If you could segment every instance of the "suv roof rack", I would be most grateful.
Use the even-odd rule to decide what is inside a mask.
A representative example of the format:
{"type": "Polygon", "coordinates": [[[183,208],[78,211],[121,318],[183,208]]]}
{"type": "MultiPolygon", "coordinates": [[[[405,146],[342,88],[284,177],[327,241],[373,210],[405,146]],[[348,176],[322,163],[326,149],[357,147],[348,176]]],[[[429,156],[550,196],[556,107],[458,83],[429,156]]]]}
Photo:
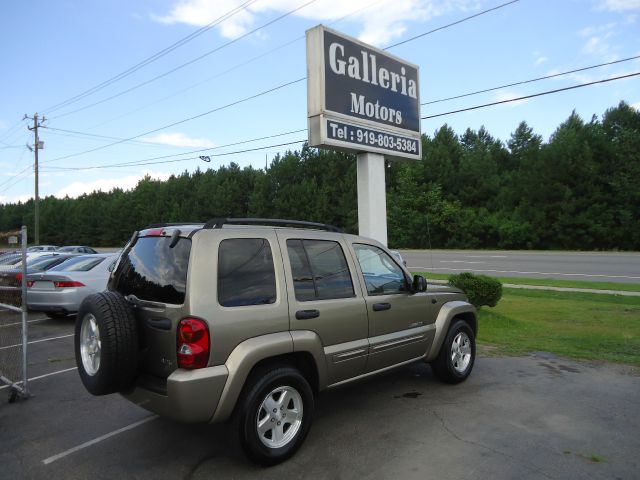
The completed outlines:
{"type": "Polygon", "coordinates": [[[180,222],[176,223],[156,223],[148,225],[142,229],[141,230],[151,229],[152,228],[172,227],[181,226],[198,226],[202,225],[202,222],[180,222]]]}
{"type": "Polygon", "coordinates": [[[332,225],[322,223],[305,221],[281,219],[257,218],[214,218],[205,223],[203,229],[220,229],[224,224],[233,225],[258,225],[269,226],[292,227],[312,228],[339,233],[343,233],[341,229],[332,225]]]}

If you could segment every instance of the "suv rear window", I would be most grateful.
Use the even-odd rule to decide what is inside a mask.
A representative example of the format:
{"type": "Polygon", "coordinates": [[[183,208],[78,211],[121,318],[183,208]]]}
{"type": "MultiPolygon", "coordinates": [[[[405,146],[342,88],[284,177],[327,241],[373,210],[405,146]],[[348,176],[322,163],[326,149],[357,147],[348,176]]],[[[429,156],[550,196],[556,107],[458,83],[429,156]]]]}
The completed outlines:
{"type": "Polygon", "coordinates": [[[269,304],[276,303],[276,285],[274,265],[271,248],[267,239],[249,238],[247,239],[230,239],[224,240],[220,243],[218,255],[218,300],[220,305],[228,307],[269,304]]]}
{"type": "Polygon", "coordinates": [[[173,248],[169,248],[172,239],[168,237],[143,237],[138,239],[133,248],[124,253],[115,272],[110,287],[125,295],[132,294],[141,299],[171,304],[184,304],[189,257],[191,246],[191,239],[181,238],[173,248]]]}

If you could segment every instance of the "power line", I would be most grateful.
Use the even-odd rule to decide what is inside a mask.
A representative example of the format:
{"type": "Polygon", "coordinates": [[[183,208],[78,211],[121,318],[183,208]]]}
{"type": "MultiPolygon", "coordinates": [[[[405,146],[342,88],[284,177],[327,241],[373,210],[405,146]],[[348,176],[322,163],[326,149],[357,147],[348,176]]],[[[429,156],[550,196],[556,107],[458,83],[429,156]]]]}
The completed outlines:
{"type": "Polygon", "coordinates": [[[307,78],[305,77],[283,84],[277,86],[258,93],[227,104],[179,121],[127,138],[94,148],[89,150],[55,158],[48,161],[47,163],[49,163],[93,152],[132,140],[184,123],[236,105],[267,94],[294,84],[304,81],[307,78]]]}
{"type": "Polygon", "coordinates": [[[44,110],[48,112],[52,112],[78,101],[118,81],[128,76],[142,68],[192,40],[197,37],[243,10],[247,8],[258,0],[249,0],[244,3],[222,15],[203,27],[195,31],[183,38],[126,70],[91,88],[77,95],[44,110]]]}
{"type": "Polygon", "coordinates": [[[91,133],[43,126],[45,128],[52,134],[75,138],[79,138],[93,140],[117,140],[125,142],[134,143],[140,145],[153,146],[173,147],[177,145],[169,145],[166,143],[157,142],[149,140],[128,140],[124,138],[91,133]]]}
{"type": "Polygon", "coordinates": [[[632,77],[640,75],[640,72],[624,75],[577,85],[557,89],[520,97],[499,101],[489,103],[442,113],[438,114],[421,117],[421,119],[430,119],[452,114],[464,112],[501,104],[522,100],[538,97],[551,94],[565,91],[584,87],[632,77]]]}
{"type": "Polygon", "coordinates": [[[19,181],[21,180],[21,179],[28,170],[32,170],[34,168],[33,165],[28,165],[27,167],[3,182],[0,183],[0,187],[2,187],[6,185],[12,181],[15,180],[15,182],[9,186],[2,190],[2,192],[6,192],[7,191],[19,181]]]}
{"type": "MultiPolygon", "coordinates": [[[[560,73],[518,82],[476,91],[463,94],[422,103],[422,105],[432,104],[465,97],[496,90],[507,87],[519,85],[556,77],[578,72],[628,61],[640,58],[640,55],[619,60],[572,70],[560,73]]],[[[80,135],[85,135],[100,138],[123,141],[123,143],[128,141],[143,144],[154,144],[151,142],[131,140],[125,138],[115,137],[63,129],[59,129],[51,127],[43,127],[49,130],[56,130],[61,132],[74,133],[80,135]]],[[[209,148],[205,148],[188,152],[185,154],[197,153],[212,150],[209,148]]],[[[297,133],[296,132],[287,132],[281,135],[289,133],[297,133]]],[[[174,155],[169,155],[161,158],[170,157],[174,155]]],[[[265,138],[274,138],[272,136],[265,138]]],[[[104,145],[105,148],[109,145],[104,145]]],[[[263,137],[259,139],[265,139],[263,137]]],[[[249,140],[249,142],[255,140],[249,140]]]]}
{"type": "MultiPolygon", "coordinates": [[[[286,87],[304,81],[307,77],[302,78],[281,84],[277,86],[250,96],[194,116],[186,118],[176,122],[118,141],[88,150],[52,159],[49,163],[89,153],[106,148],[153,133],[168,128],[193,120],[230,107],[286,87]]],[[[458,24],[462,22],[513,3],[520,0],[512,0],[512,1],[465,18],[461,20],[413,37],[401,43],[406,43],[424,36],[458,24]]],[[[316,0],[311,0],[297,9],[302,8],[316,0]]],[[[385,50],[400,45],[396,44],[385,48],[385,50]]],[[[292,11],[285,15],[293,13],[292,11]]],[[[277,18],[284,18],[282,16],[277,18]]]]}
{"type": "MultiPolygon", "coordinates": [[[[504,88],[525,84],[566,75],[574,73],[634,60],[640,58],[640,54],[639,56],[630,57],[614,61],[590,66],[559,73],[531,79],[475,91],[450,97],[443,98],[422,103],[421,105],[428,105],[466,97],[497,90],[504,88]]],[[[43,127],[51,130],[95,137],[99,139],[122,140],[127,142],[127,138],[115,137],[84,132],[48,127],[43,127]]],[[[129,140],[134,143],[147,144],[157,144],[153,142],[129,140]]],[[[197,151],[206,151],[207,149],[197,151]]],[[[166,145],[160,144],[157,145],[166,145]]]]}
{"type": "Polygon", "coordinates": [[[0,135],[0,141],[5,144],[7,144],[3,141],[6,140],[13,136],[18,130],[21,126],[24,126],[23,120],[21,120],[8,129],[7,131],[0,135]]]}
{"type": "MultiPolygon", "coordinates": [[[[155,165],[159,164],[174,163],[191,160],[202,159],[199,155],[196,157],[159,161],[155,161],[124,164],[116,164],[88,167],[67,167],[63,169],[73,171],[81,170],[115,168],[135,166],[155,165]]],[[[276,144],[228,152],[207,155],[206,158],[215,157],[220,157],[233,155],[263,150],[306,142],[307,138],[289,142],[276,144]]]]}
{"type": "MultiPolygon", "coordinates": [[[[292,44],[305,39],[305,34],[294,39],[288,41],[263,53],[220,72],[212,76],[191,85],[187,87],[174,92],[171,94],[120,115],[99,123],[88,128],[90,130],[127,116],[167,100],[206,83],[263,58],[284,48],[292,44]]],[[[379,4],[388,2],[390,0],[379,0],[350,12],[328,24],[333,26],[349,17],[366,10],[370,9],[379,4]]]]}
{"type": "Polygon", "coordinates": [[[258,27],[203,54],[170,70],[109,97],[82,107],[53,117],[55,119],[62,118],[98,105],[114,99],[167,76],[210,55],[227,47],[258,31],[271,25],[289,16],[307,6],[318,0],[310,0],[302,5],[258,27]]]}
{"type": "MultiPolygon", "coordinates": [[[[541,96],[584,87],[632,77],[640,75],[640,72],[624,75],[583,84],[576,85],[506,100],[494,102],[490,103],[429,116],[421,117],[423,119],[429,119],[438,117],[497,105],[541,96]]],[[[191,160],[200,157],[194,157],[183,159],[176,159],[156,162],[155,160],[159,158],[164,158],[201,152],[206,151],[210,151],[213,149],[202,149],[202,150],[187,152],[183,154],[179,154],[161,157],[157,157],[140,161],[89,167],[49,167],[60,170],[85,170],[102,168],[135,166],[166,163],[172,163],[180,161],[191,160]]],[[[216,157],[267,149],[290,144],[303,142],[304,140],[298,141],[230,152],[207,155],[210,157],[216,157]]],[[[234,144],[226,145],[227,146],[280,136],[304,131],[304,129],[293,131],[261,138],[248,140],[234,144]]]]}
{"type": "Polygon", "coordinates": [[[518,2],[521,0],[513,0],[502,4],[485,10],[457,21],[448,24],[410,38],[397,43],[393,44],[389,46],[384,49],[385,50],[399,46],[422,37],[436,32],[456,25],[499,9],[518,2]]]}
{"type": "Polygon", "coordinates": [[[504,88],[526,84],[536,82],[542,80],[554,78],[570,74],[610,65],[626,62],[640,58],[640,55],[623,59],[576,69],[564,72],[535,78],[490,88],[475,91],[468,93],[445,98],[422,103],[421,105],[428,105],[475,95],[482,93],[486,93],[504,88]]]}
{"type": "MultiPolygon", "coordinates": [[[[306,128],[296,130],[240,141],[214,147],[205,148],[179,153],[153,157],[135,161],[124,162],[117,164],[110,164],[97,166],[83,167],[55,167],[57,166],[47,167],[51,170],[88,170],[98,168],[107,168],[111,166],[115,166],[119,167],[126,166],[133,166],[142,165],[155,160],[159,160],[205,152],[209,152],[223,148],[250,143],[257,141],[270,139],[297,133],[307,132],[306,128]]],[[[173,161],[181,161],[185,159],[176,159],[173,161]]],[[[169,162],[160,162],[163,163],[171,163],[169,162]]]]}

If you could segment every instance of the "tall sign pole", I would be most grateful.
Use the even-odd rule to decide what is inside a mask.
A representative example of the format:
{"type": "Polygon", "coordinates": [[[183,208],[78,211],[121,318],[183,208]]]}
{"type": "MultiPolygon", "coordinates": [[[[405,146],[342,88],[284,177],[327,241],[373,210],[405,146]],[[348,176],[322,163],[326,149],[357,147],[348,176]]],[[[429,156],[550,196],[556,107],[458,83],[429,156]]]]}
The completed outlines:
{"type": "MultiPolygon", "coordinates": [[[[38,122],[38,114],[36,113],[33,117],[33,127],[27,127],[34,132],[34,145],[33,149],[35,157],[34,165],[35,181],[34,210],[34,244],[39,246],[39,173],[38,150],[43,148],[43,143],[40,142],[38,134],[38,129],[46,119],[43,115],[41,123],[38,122]]],[[[25,119],[30,118],[25,114],[25,119]]],[[[29,145],[27,145],[30,149],[29,145]]]]}
{"type": "Polygon", "coordinates": [[[360,235],[376,239],[383,244],[387,244],[386,194],[385,181],[385,159],[421,159],[419,80],[419,67],[385,52],[321,25],[307,31],[307,69],[309,145],[357,153],[358,214],[360,235]]]}

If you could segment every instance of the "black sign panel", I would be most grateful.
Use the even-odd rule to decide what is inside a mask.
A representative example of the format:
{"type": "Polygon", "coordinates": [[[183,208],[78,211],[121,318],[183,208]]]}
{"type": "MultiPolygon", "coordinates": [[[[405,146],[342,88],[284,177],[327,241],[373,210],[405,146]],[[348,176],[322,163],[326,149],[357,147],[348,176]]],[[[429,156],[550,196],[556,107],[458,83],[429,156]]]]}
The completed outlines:
{"type": "Polygon", "coordinates": [[[377,50],[371,49],[325,30],[324,35],[325,109],[353,117],[420,133],[418,73],[417,68],[397,60],[377,50]]]}

